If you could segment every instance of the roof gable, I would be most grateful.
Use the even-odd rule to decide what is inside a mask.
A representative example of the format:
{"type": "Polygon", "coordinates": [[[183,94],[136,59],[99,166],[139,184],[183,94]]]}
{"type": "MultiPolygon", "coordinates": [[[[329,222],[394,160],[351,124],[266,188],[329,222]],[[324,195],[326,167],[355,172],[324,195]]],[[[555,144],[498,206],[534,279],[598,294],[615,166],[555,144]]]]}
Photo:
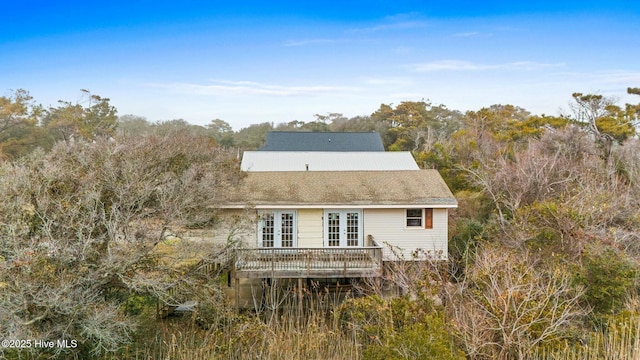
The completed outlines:
{"type": "Polygon", "coordinates": [[[267,133],[266,143],[259,151],[368,151],[377,151],[384,152],[384,147],[380,135],[375,132],[303,132],[281,131],[272,131],[267,133]]]}

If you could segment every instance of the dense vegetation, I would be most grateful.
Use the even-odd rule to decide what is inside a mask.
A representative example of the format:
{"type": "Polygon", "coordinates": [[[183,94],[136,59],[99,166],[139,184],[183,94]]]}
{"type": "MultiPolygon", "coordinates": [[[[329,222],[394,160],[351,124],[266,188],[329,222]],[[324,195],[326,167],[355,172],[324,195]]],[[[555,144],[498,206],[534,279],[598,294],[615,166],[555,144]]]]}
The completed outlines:
{"type": "Polygon", "coordinates": [[[202,127],[179,120],[152,123],[133,115],[118,116],[109,99],[87,93],[80,103],[61,102],[58,107],[43,108],[21,90],[0,99],[0,305],[0,333],[3,339],[77,339],[79,346],[67,349],[0,349],[6,357],[101,356],[159,358],[327,358],[404,359],[621,358],[639,356],[640,284],[640,142],[637,137],[640,105],[620,105],[601,95],[574,93],[569,113],[558,116],[533,115],[514,105],[497,105],[464,113],[424,102],[403,102],[395,106],[383,104],[369,116],[346,118],[340,114],[317,115],[313,122],[261,123],[236,131],[219,118],[202,127]],[[386,280],[403,290],[399,296],[389,297],[374,284],[361,284],[343,301],[315,288],[304,290],[305,311],[297,309],[296,290],[270,294],[271,302],[254,313],[238,314],[231,310],[210,266],[224,250],[166,236],[170,228],[204,228],[216,222],[215,206],[241,177],[235,158],[238,151],[259,148],[269,130],[320,131],[378,131],[387,149],[411,151],[421,167],[438,169],[456,195],[460,207],[451,215],[449,263],[390,263],[386,280]],[[170,305],[194,298],[201,304],[192,317],[171,321],[154,319],[156,299],[170,305]]]}

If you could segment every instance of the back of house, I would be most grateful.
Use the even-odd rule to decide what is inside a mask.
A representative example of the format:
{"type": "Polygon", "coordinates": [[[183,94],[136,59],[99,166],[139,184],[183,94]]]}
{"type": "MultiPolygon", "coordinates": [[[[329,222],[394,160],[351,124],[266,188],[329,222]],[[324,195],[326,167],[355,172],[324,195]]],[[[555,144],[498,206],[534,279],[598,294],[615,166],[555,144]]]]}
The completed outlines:
{"type": "Polygon", "coordinates": [[[446,259],[448,239],[448,211],[458,206],[456,200],[438,172],[432,169],[420,170],[410,152],[384,152],[378,133],[322,133],[270,132],[265,146],[259,151],[244,153],[241,166],[246,175],[241,184],[223,206],[223,217],[228,218],[216,234],[219,241],[234,241],[237,245],[233,274],[238,287],[241,279],[248,285],[254,279],[344,279],[382,276],[384,261],[418,261],[428,259],[446,259]],[[355,138],[366,139],[361,143],[353,143],[355,138]]]}

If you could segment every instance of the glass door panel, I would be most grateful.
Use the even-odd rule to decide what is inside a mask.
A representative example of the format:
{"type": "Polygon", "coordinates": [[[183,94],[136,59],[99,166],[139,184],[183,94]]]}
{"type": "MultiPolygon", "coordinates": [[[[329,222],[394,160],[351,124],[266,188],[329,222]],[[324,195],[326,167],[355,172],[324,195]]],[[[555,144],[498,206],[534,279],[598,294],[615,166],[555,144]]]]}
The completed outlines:
{"type": "Polygon", "coordinates": [[[346,236],[346,246],[359,246],[360,243],[359,238],[360,240],[359,212],[347,212],[346,217],[346,230],[345,228],[346,236]]]}
{"type": "Polygon", "coordinates": [[[294,213],[282,213],[280,219],[280,247],[290,248],[294,247],[294,213]]]}
{"type": "Polygon", "coordinates": [[[336,247],[341,246],[340,216],[340,212],[328,212],[327,215],[327,245],[330,247],[336,247]]]}
{"type": "Polygon", "coordinates": [[[261,224],[262,222],[261,229],[261,247],[274,247],[275,232],[274,215],[273,213],[267,213],[262,216],[261,224]]]}
{"type": "Polygon", "coordinates": [[[296,241],[296,213],[293,211],[274,211],[263,213],[260,219],[259,230],[259,246],[264,247],[274,247],[279,248],[281,247],[292,248],[297,246],[296,241]]]}
{"type": "Polygon", "coordinates": [[[362,224],[361,219],[362,213],[358,210],[325,210],[325,224],[324,228],[325,232],[325,246],[330,247],[353,247],[362,246],[362,224]]]}

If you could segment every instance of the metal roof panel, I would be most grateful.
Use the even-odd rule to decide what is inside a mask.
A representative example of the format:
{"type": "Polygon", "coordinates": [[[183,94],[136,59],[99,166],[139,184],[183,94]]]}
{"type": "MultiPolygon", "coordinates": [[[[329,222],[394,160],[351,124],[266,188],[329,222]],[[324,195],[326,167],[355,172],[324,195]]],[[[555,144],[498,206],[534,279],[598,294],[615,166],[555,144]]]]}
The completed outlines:
{"type": "Polygon", "coordinates": [[[290,152],[278,151],[246,151],[243,155],[241,169],[248,172],[281,171],[360,171],[383,170],[420,170],[410,152],[300,152],[294,151],[290,152]]]}

